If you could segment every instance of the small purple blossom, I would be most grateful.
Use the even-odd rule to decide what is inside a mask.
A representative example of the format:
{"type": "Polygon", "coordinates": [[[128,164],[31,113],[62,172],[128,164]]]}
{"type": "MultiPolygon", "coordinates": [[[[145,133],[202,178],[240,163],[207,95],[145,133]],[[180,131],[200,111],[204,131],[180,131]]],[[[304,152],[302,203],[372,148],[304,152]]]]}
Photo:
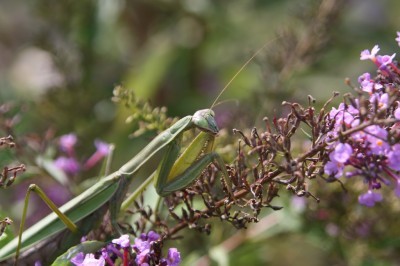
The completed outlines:
{"type": "Polygon", "coordinates": [[[375,57],[377,53],[378,53],[380,49],[378,45],[376,45],[372,48],[371,52],[367,49],[362,51],[360,55],[360,60],[375,60],[375,57]]]}
{"type": "Polygon", "coordinates": [[[178,250],[175,248],[170,248],[168,251],[168,255],[166,259],[163,260],[166,262],[167,262],[167,266],[178,266],[180,264],[181,260],[180,254],[178,250]]]}
{"type": "MultiPolygon", "coordinates": [[[[147,235],[146,236],[148,241],[156,241],[160,239],[160,235],[153,231],[149,231],[147,235]]],[[[142,236],[143,238],[143,233],[142,236]]]]}
{"type": "MultiPolygon", "coordinates": [[[[329,114],[330,118],[335,120],[335,127],[338,131],[344,125],[345,127],[350,128],[354,122],[356,117],[359,113],[358,109],[354,107],[351,105],[346,105],[342,102],[337,109],[333,107],[329,114]]],[[[358,105],[358,102],[355,103],[358,105]]]]}
{"type": "Polygon", "coordinates": [[[73,157],[69,157],[59,156],[54,162],[54,163],[56,166],[67,174],[72,175],[76,175],[80,170],[80,165],[78,161],[74,158],[73,157]]]}
{"type": "Polygon", "coordinates": [[[120,238],[114,239],[113,238],[112,243],[120,245],[123,249],[124,248],[130,247],[130,242],[129,235],[125,234],[126,235],[122,235],[120,238]]]}
{"type": "Polygon", "coordinates": [[[358,77],[358,81],[360,84],[365,81],[371,81],[371,77],[370,73],[367,72],[358,77]]]}
{"type": "Polygon", "coordinates": [[[387,163],[390,168],[396,171],[400,171],[400,144],[397,144],[393,146],[391,151],[387,153],[387,163]]]}
{"type": "Polygon", "coordinates": [[[353,151],[352,147],[349,144],[345,143],[340,143],[338,144],[337,144],[333,152],[330,153],[330,159],[333,161],[344,164],[350,157],[352,155],[353,151]]]}
{"type": "Polygon", "coordinates": [[[387,142],[387,140],[388,132],[384,129],[379,126],[375,125],[371,125],[373,126],[370,126],[365,129],[367,142],[369,143],[371,152],[375,154],[383,154],[388,150],[389,150],[390,146],[387,142]]]}
{"type": "Polygon", "coordinates": [[[360,204],[364,205],[368,207],[372,207],[375,206],[375,203],[378,202],[382,201],[383,198],[381,194],[380,193],[372,192],[372,190],[368,190],[368,192],[359,196],[358,200],[360,204]]]}
{"type": "Polygon", "coordinates": [[[328,176],[333,176],[337,178],[341,177],[343,174],[344,165],[341,163],[334,161],[329,161],[325,164],[324,169],[325,174],[330,175],[328,176]]]}
{"type": "Polygon", "coordinates": [[[377,56],[376,59],[377,63],[379,64],[381,68],[388,65],[392,63],[393,60],[396,55],[395,52],[392,56],[386,55],[381,56],[377,56]]]}
{"type": "Polygon", "coordinates": [[[85,258],[85,254],[83,252],[79,252],[78,254],[73,257],[70,261],[75,265],[81,265],[83,262],[85,258]]]}
{"type": "Polygon", "coordinates": [[[397,32],[397,38],[394,39],[398,42],[399,47],[400,45],[400,32],[397,32]]]}
{"type": "Polygon", "coordinates": [[[385,109],[388,107],[389,99],[389,95],[386,93],[380,94],[374,93],[376,94],[372,94],[370,98],[370,102],[374,105],[376,104],[379,110],[380,109],[385,109]]]}

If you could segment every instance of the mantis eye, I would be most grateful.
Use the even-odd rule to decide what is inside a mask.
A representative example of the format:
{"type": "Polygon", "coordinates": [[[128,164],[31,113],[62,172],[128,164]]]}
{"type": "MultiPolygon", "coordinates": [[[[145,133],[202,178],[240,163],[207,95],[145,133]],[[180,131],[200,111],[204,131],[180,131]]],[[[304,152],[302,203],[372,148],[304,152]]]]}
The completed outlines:
{"type": "Polygon", "coordinates": [[[213,110],[209,109],[198,110],[192,117],[193,124],[201,130],[212,133],[212,134],[216,134],[220,131],[217,125],[214,117],[215,115],[213,110]]]}

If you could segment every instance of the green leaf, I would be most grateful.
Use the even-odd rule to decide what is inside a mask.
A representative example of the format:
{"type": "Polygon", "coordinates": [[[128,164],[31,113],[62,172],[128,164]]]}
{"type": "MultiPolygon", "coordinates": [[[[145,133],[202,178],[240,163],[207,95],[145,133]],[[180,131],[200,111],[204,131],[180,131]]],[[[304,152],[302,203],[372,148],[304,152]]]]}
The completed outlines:
{"type": "Polygon", "coordinates": [[[58,257],[53,263],[52,265],[63,266],[67,266],[74,265],[69,261],[74,257],[79,253],[82,252],[85,254],[92,253],[94,253],[106,245],[106,243],[105,242],[97,241],[87,241],[79,244],[69,249],[63,254],[58,257]]]}

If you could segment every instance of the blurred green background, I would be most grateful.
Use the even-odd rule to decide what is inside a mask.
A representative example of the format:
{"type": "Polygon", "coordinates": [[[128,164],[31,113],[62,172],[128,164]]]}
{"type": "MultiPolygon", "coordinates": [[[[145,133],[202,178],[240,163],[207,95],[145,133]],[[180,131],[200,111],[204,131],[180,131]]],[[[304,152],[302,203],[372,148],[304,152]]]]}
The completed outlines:
{"type": "MultiPolygon", "coordinates": [[[[114,163],[115,169],[139,150],[156,132],[150,132],[133,139],[127,136],[137,129],[137,125],[123,123],[129,112],[111,101],[113,87],[120,85],[133,90],[139,98],[146,99],[154,106],[166,106],[170,117],[182,117],[200,109],[210,107],[216,96],[254,52],[267,43],[266,47],[240,74],[225,92],[216,110],[220,127],[230,132],[233,127],[242,129],[262,125],[263,116],[278,116],[285,110],[280,106],[283,100],[307,103],[307,95],[312,94],[320,107],[331,96],[333,91],[349,92],[343,80],[348,76],[356,85],[358,76],[367,71],[374,72],[373,63],[359,61],[360,51],[379,44],[383,55],[397,52],[398,46],[394,39],[400,23],[400,2],[395,0],[310,1],[268,0],[227,1],[195,0],[125,1],[121,0],[77,1],[52,1],[36,0],[26,1],[0,0],[0,102],[14,102],[22,106],[21,121],[15,128],[15,137],[24,136],[50,142],[51,138],[72,132],[78,133],[80,143],[78,147],[82,156],[89,156],[93,149],[93,140],[97,138],[117,144],[114,163]]],[[[323,182],[314,182],[311,189],[321,200],[320,205],[309,199],[306,203],[283,194],[279,203],[287,208],[276,213],[265,209],[264,220],[247,231],[239,232],[215,222],[213,234],[209,237],[193,232],[185,232],[185,239],[171,244],[181,246],[184,265],[303,265],[400,265],[400,245],[397,215],[400,210],[398,199],[389,195],[381,205],[372,209],[357,205],[357,193],[345,193],[337,184],[327,185],[323,182]]],[[[33,154],[20,153],[18,160],[29,165],[34,163],[33,154]]],[[[362,186],[351,180],[348,185],[350,191],[361,192],[362,186]]],[[[6,209],[7,203],[2,199],[2,212],[19,217],[19,212],[6,209]]],[[[2,193],[11,199],[17,188],[13,187],[2,193]]],[[[45,152],[39,147],[29,147],[36,152],[45,152]]],[[[2,163],[6,164],[12,159],[4,159],[2,163]]]]}

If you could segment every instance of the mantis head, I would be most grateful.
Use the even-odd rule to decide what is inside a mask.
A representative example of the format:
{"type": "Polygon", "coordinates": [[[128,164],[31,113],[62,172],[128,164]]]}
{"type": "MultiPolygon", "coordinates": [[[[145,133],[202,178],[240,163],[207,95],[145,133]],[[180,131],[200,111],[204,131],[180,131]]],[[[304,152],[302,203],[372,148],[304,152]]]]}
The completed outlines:
{"type": "Polygon", "coordinates": [[[212,134],[216,134],[220,131],[217,125],[214,117],[215,115],[213,110],[209,109],[203,109],[198,111],[192,116],[192,120],[193,124],[201,130],[212,134]]]}

